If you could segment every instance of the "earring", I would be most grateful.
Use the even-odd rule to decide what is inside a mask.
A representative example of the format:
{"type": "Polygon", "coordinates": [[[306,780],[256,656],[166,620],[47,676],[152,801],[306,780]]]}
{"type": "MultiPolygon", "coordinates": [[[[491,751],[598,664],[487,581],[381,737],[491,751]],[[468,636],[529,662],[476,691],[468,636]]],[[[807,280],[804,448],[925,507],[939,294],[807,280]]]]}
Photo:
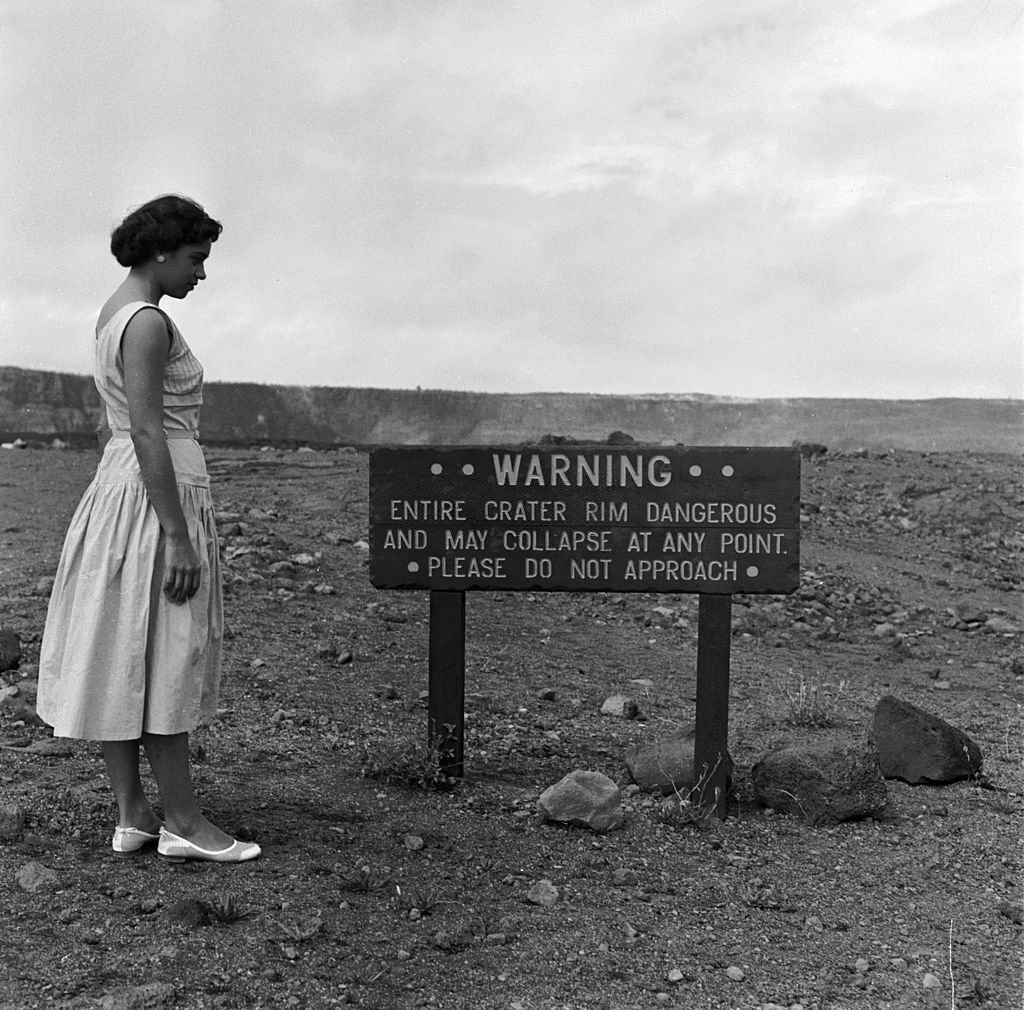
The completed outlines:
{"type": "Polygon", "coordinates": [[[165,256],[162,254],[157,254],[155,258],[157,262],[162,263],[165,261],[165,256]]]}

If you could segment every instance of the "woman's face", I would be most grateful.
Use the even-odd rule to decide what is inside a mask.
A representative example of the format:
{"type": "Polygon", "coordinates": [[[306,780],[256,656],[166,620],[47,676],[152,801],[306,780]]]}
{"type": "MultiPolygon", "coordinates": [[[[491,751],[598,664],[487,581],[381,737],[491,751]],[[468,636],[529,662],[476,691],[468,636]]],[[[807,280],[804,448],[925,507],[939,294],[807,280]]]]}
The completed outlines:
{"type": "Polygon", "coordinates": [[[158,264],[158,271],[164,292],[171,297],[181,299],[187,296],[201,280],[205,280],[206,276],[204,264],[211,251],[211,240],[205,242],[183,245],[172,253],[166,254],[164,262],[158,264]]]}

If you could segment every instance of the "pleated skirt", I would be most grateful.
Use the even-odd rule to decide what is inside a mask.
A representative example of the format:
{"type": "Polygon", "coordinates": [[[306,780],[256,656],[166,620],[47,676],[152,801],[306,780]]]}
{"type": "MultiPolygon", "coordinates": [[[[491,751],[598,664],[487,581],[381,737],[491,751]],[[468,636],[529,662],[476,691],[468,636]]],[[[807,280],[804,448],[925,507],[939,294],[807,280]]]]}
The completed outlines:
{"type": "Polygon", "coordinates": [[[64,543],[48,608],[40,655],[37,711],[56,736],[95,740],[135,740],[145,733],[169,735],[191,731],[214,717],[219,691],[223,621],[220,563],[214,513],[203,451],[194,439],[167,440],[189,536],[202,564],[200,591],[186,604],[172,605],[162,593],[164,536],[143,482],[131,439],[116,438],[108,442],[95,476],[73,515],[64,543]]]}

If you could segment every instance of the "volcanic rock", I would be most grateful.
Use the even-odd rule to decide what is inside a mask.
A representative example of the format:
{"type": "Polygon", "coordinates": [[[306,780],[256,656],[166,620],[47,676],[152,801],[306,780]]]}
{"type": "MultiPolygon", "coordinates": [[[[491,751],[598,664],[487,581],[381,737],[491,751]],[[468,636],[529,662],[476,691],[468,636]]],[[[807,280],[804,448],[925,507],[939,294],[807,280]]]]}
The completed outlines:
{"type": "Polygon", "coordinates": [[[16,669],[21,659],[21,644],[19,635],[11,629],[5,628],[0,628],[0,672],[16,669]]]}
{"type": "Polygon", "coordinates": [[[545,878],[538,881],[531,886],[526,896],[530,903],[544,907],[552,907],[560,898],[560,893],[557,887],[549,880],[545,878]]]}
{"type": "Polygon", "coordinates": [[[639,707],[636,701],[622,694],[616,694],[607,698],[602,705],[600,714],[629,719],[636,719],[639,714],[639,707]]]}
{"type": "Polygon", "coordinates": [[[884,777],[900,779],[911,784],[942,784],[974,777],[982,771],[983,757],[979,747],[967,734],[934,715],[891,695],[881,697],[875,708],[870,737],[878,751],[881,770],[884,777]]]}
{"type": "Polygon", "coordinates": [[[981,623],[985,622],[988,616],[988,609],[985,604],[975,600],[962,600],[954,607],[954,612],[957,619],[965,623],[981,623]]]}
{"type": "Polygon", "coordinates": [[[538,801],[538,810],[546,820],[572,826],[584,826],[601,833],[613,830],[621,826],[626,816],[621,805],[621,793],[617,785],[601,772],[581,770],[575,770],[543,792],[538,801]]]}
{"type": "Polygon", "coordinates": [[[5,710],[12,722],[20,721],[32,726],[44,726],[34,707],[37,681],[27,681],[0,688],[0,709],[5,710]]]}
{"type": "MultiPolygon", "coordinates": [[[[644,792],[659,792],[664,795],[679,794],[685,796],[692,790],[694,783],[694,743],[695,731],[692,727],[682,733],[649,743],[636,745],[626,751],[625,762],[631,778],[644,792]]],[[[731,778],[734,763],[727,753],[725,758],[727,777],[731,778]]]]}
{"type": "Polygon", "coordinates": [[[16,882],[22,890],[33,893],[55,886],[58,880],[57,875],[52,869],[36,861],[31,861],[20,868],[15,875],[16,882]]]}
{"type": "Polygon", "coordinates": [[[760,803],[776,810],[801,814],[813,825],[830,824],[882,814],[889,800],[876,752],[871,748],[827,741],[800,745],[786,745],[770,750],[753,766],[751,774],[756,795],[760,803]]]}

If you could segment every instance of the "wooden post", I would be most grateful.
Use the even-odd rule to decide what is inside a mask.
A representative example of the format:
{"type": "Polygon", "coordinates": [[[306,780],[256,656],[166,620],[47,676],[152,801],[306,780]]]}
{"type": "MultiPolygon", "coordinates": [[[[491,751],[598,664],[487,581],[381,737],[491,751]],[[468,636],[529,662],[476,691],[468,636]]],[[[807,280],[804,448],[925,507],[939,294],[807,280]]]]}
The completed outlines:
{"type": "Polygon", "coordinates": [[[705,811],[712,804],[719,819],[725,819],[727,786],[730,768],[727,755],[731,624],[731,595],[699,594],[698,618],[697,675],[694,760],[694,804],[705,811]]]}
{"type": "Polygon", "coordinates": [[[464,696],[465,674],[465,593],[461,591],[430,591],[428,741],[438,747],[442,769],[446,775],[462,779],[464,771],[464,696]]]}

